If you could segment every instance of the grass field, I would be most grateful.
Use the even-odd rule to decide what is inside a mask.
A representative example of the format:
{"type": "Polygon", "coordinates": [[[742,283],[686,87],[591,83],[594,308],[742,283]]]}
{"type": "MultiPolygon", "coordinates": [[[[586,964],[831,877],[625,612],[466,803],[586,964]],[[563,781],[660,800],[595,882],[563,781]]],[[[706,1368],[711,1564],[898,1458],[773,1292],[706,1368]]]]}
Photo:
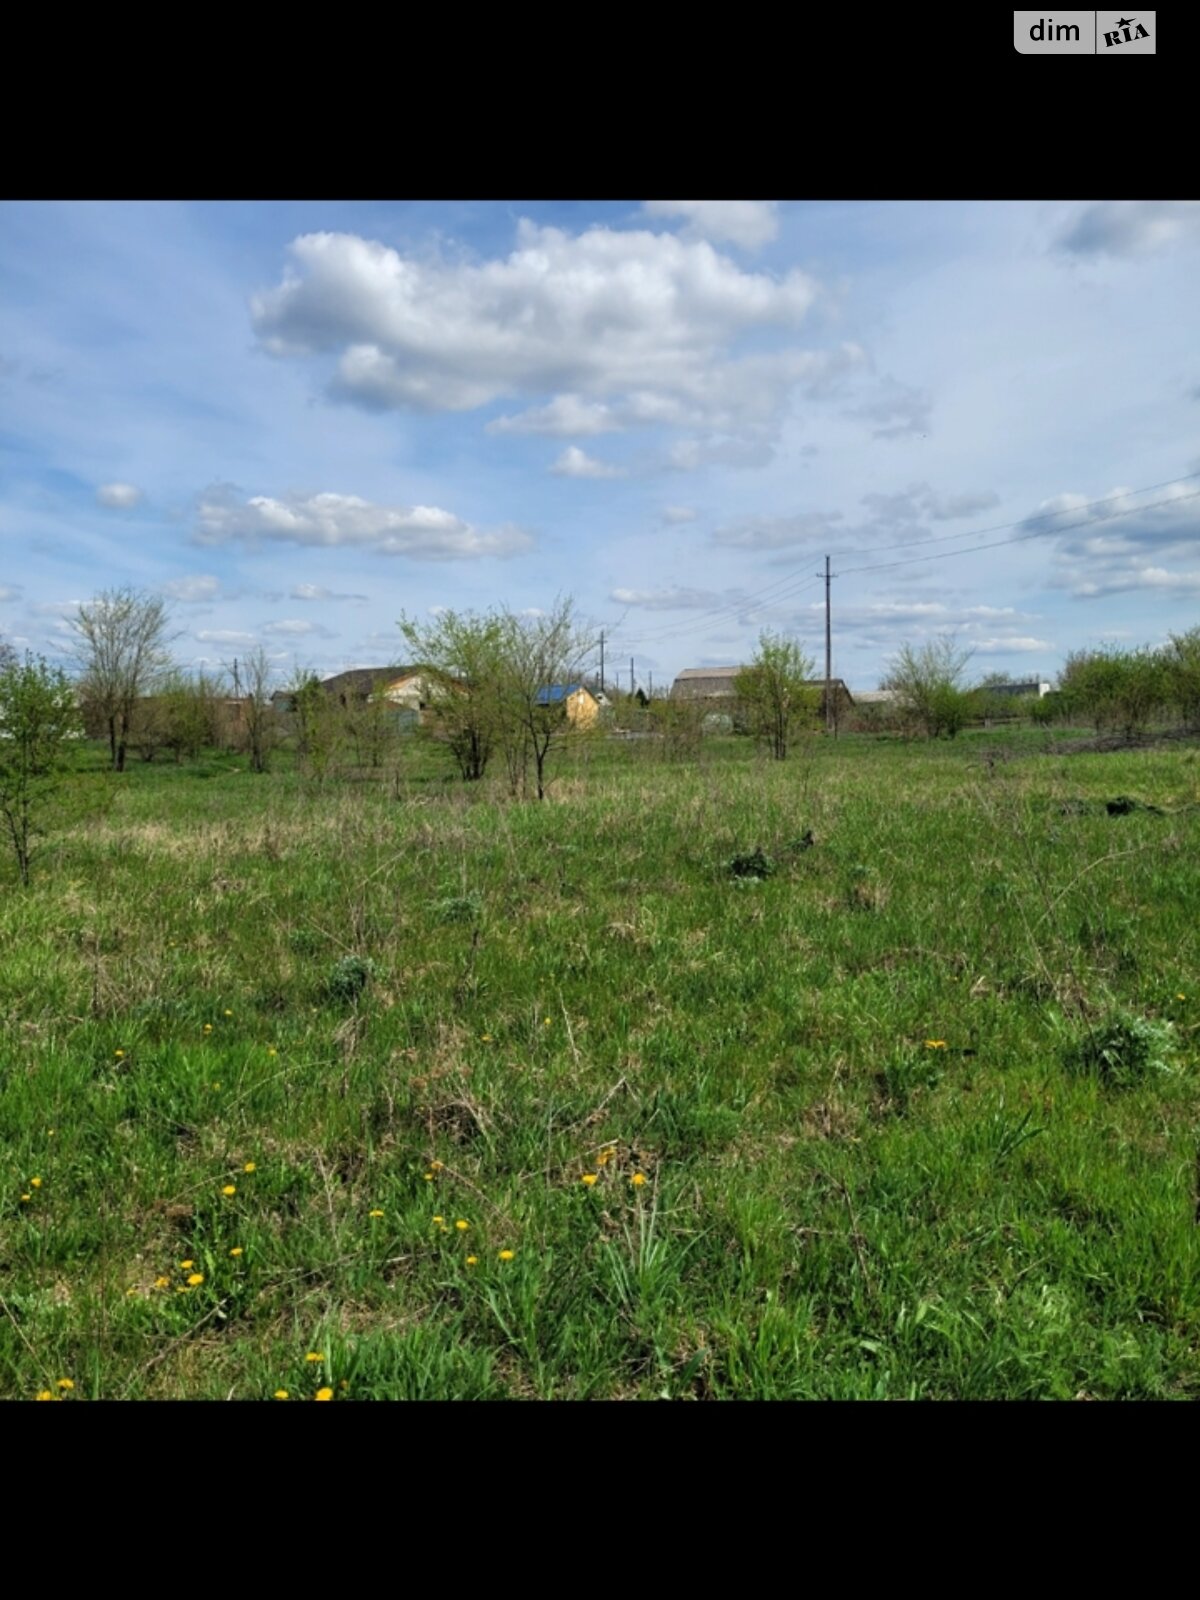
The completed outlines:
{"type": "Polygon", "coordinates": [[[695,765],[665,763],[649,748],[599,744],[564,759],[548,802],[521,805],[444,780],[435,754],[412,745],[395,780],[310,786],[283,757],[265,777],[217,754],[194,766],[137,766],[112,782],[110,809],[47,841],[26,893],[5,861],[0,917],[0,1265],[0,1393],[7,1397],[414,1398],[1189,1397],[1200,1393],[1200,1239],[1196,1197],[1200,1106],[1200,809],[1200,757],[1186,745],[1112,754],[1061,754],[1043,734],[989,732],[938,746],[843,738],[770,764],[740,740],[711,740],[695,765]],[[728,863],[761,848],[776,868],[767,878],[733,876],[728,863]],[[1121,794],[1162,807],[1110,816],[1103,802],[1121,794]]]}

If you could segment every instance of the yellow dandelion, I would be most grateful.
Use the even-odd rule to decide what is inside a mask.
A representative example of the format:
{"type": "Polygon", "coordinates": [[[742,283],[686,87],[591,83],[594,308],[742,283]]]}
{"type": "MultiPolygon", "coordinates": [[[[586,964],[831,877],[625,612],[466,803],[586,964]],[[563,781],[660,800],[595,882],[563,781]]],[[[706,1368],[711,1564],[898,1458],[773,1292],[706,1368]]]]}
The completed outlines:
{"type": "Polygon", "coordinates": [[[436,1172],[440,1171],[444,1169],[444,1163],[439,1160],[432,1160],[429,1165],[431,1171],[436,1172]]]}
{"type": "Polygon", "coordinates": [[[440,1225],[444,1223],[444,1217],[440,1215],[436,1215],[432,1217],[432,1223],[440,1225]]]}
{"type": "Polygon", "coordinates": [[[39,1401],[53,1401],[59,1398],[47,1389],[38,1392],[36,1398],[39,1401]]]}
{"type": "Polygon", "coordinates": [[[481,1042],[493,1042],[493,1036],[489,1034],[484,1034],[480,1036],[481,1042]]]}
{"type": "Polygon", "coordinates": [[[214,1091],[218,1091],[223,1087],[220,1081],[215,1081],[211,1083],[211,1089],[214,1091]]]}
{"type": "Polygon", "coordinates": [[[160,1275],[155,1279],[154,1288],[161,1290],[170,1287],[170,1281],[168,1277],[160,1275]]]}
{"type": "Polygon", "coordinates": [[[600,1153],[597,1159],[597,1165],[602,1167],[608,1164],[614,1153],[612,1149],[606,1149],[600,1153]]]}
{"type": "Polygon", "coordinates": [[[189,1287],[199,1287],[204,1281],[204,1274],[197,1272],[193,1272],[188,1276],[187,1283],[189,1287]]]}
{"type": "Polygon", "coordinates": [[[548,1017],[543,1019],[543,1026],[551,1026],[551,1018],[548,1017]]]}
{"type": "Polygon", "coordinates": [[[38,1189],[42,1186],[43,1181],[40,1176],[36,1176],[30,1179],[31,1188],[38,1189]]]}
{"type": "Polygon", "coordinates": [[[176,1292],[180,1294],[186,1294],[191,1292],[190,1288],[183,1286],[176,1286],[176,1292]]]}
{"type": "Polygon", "coordinates": [[[474,1255],[469,1255],[466,1259],[466,1265],[471,1266],[476,1266],[478,1263],[478,1257],[474,1255]]]}
{"type": "Polygon", "coordinates": [[[925,1044],[926,1048],[935,1049],[943,1049],[947,1048],[946,1041],[938,1039],[926,1039],[925,1044]]]}
{"type": "Polygon", "coordinates": [[[328,1387],[321,1387],[316,1393],[314,1397],[316,1401],[331,1401],[334,1396],[334,1392],[332,1388],[328,1387]]]}
{"type": "Polygon", "coordinates": [[[221,1192],[225,1197],[233,1197],[236,1193],[236,1186],[233,1184],[227,1184],[222,1187],[221,1192]]]}
{"type": "Polygon", "coordinates": [[[244,1252],[244,1247],[232,1247],[229,1252],[230,1256],[234,1258],[240,1257],[244,1252]]]}
{"type": "Polygon", "coordinates": [[[31,1193],[23,1193],[20,1197],[20,1203],[30,1203],[32,1198],[31,1193]]]}
{"type": "Polygon", "coordinates": [[[468,1221],[459,1218],[456,1222],[455,1226],[458,1231],[463,1232],[467,1231],[470,1225],[468,1221]]]}
{"type": "Polygon", "coordinates": [[[74,1382],[69,1378],[61,1378],[56,1381],[56,1385],[60,1390],[67,1391],[72,1391],[75,1386],[74,1382]]]}
{"type": "Polygon", "coordinates": [[[590,1187],[596,1184],[598,1180],[598,1174],[594,1173],[587,1173],[581,1176],[581,1182],[586,1186],[590,1187]]]}
{"type": "Polygon", "coordinates": [[[230,1009],[225,1009],[223,1013],[225,1017],[232,1017],[234,1012],[230,1009]]]}
{"type": "Polygon", "coordinates": [[[325,1358],[323,1353],[313,1352],[308,1352],[305,1357],[306,1361],[311,1363],[324,1361],[325,1358]]]}
{"type": "Polygon", "coordinates": [[[138,1292],[136,1285],[127,1289],[126,1292],[127,1297],[135,1296],[138,1292]]]}
{"type": "Polygon", "coordinates": [[[243,1172],[249,1174],[256,1171],[256,1163],[252,1161],[247,1161],[243,1168],[243,1172]]]}
{"type": "Polygon", "coordinates": [[[277,1400],[287,1400],[289,1397],[289,1392],[286,1390],[281,1388],[274,1392],[273,1398],[277,1400]]]}
{"type": "Polygon", "coordinates": [[[203,1024],[203,1033],[208,1034],[213,1031],[213,1026],[209,1023],[203,1024]]]}
{"type": "Polygon", "coordinates": [[[277,1055],[277,1051],[275,1047],[268,1047],[266,1052],[268,1056],[273,1057],[277,1055]]]}
{"type": "Polygon", "coordinates": [[[47,1131],[47,1137],[54,1137],[56,1133],[56,1128],[49,1128],[47,1131]]]}
{"type": "Polygon", "coordinates": [[[424,1181],[429,1182],[433,1182],[434,1175],[432,1171],[424,1173],[424,1181]]]}
{"type": "Polygon", "coordinates": [[[632,1186],[637,1187],[643,1186],[646,1182],[646,1177],[644,1173],[640,1172],[635,1172],[631,1177],[630,1181],[632,1186]]]}
{"type": "Polygon", "coordinates": [[[515,1253],[512,1249],[504,1249],[499,1252],[499,1259],[502,1261],[510,1261],[514,1259],[515,1253]]]}
{"type": "Polygon", "coordinates": [[[192,1269],[194,1266],[194,1260],[188,1259],[180,1262],[179,1264],[181,1269],[186,1271],[192,1269]]]}
{"type": "Polygon", "coordinates": [[[1181,1001],[1185,1001],[1187,997],[1182,993],[1177,993],[1176,998],[1181,1001]]]}
{"type": "Polygon", "coordinates": [[[122,1059],[125,1055],[125,1050],[119,1048],[114,1051],[115,1059],[122,1059]]]}
{"type": "Polygon", "coordinates": [[[375,1208],[368,1213],[369,1217],[375,1219],[381,1218],[385,1215],[383,1209],[375,1208]]]}

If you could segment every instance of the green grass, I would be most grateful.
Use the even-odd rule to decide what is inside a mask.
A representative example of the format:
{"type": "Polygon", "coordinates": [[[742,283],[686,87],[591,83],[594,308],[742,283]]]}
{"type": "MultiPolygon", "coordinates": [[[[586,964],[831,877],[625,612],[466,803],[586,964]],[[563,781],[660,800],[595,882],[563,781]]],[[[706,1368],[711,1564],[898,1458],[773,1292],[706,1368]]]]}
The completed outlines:
{"type": "Polygon", "coordinates": [[[6,861],[0,907],[0,1395],[26,1397],[71,1377],[71,1397],[310,1397],[324,1384],[346,1398],[644,1397],[1185,1397],[1200,1394],[1200,1248],[1196,1188],[1200,1111],[1200,809],[1200,760],[1191,746],[1097,755],[1060,753],[1047,735],[991,731],[939,746],[854,739],[814,742],[785,765],[762,761],[743,740],[712,740],[694,765],[661,761],[652,747],[597,744],[562,759],[550,800],[525,806],[445,780],[435,752],[411,745],[394,779],[311,786],[283,760],[265,777],[220,754],[190,767],[140,766],[106,782],[108,808],[47,840],[26,893],[6,861]],[[1098,802],[1119,794],[1164,808],[1110,818],[1098,802]],[[736,876],[730,863],[762,850],[770,875],[736,876]]]}

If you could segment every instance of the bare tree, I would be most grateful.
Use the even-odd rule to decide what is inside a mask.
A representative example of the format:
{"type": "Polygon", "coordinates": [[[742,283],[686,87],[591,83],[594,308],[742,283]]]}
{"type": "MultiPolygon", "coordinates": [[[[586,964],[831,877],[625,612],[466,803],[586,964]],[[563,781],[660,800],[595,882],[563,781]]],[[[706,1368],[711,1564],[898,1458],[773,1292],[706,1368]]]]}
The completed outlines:
{"type": "Polygon", "coordinates": [[[809,681],[815,666],[796,642],[765,630],[760,637],[754,661],[735,678],[736,693],[748,712],[754,732],[770,749],[774,759],[785,760],[798,723],[813,711],[817,699],[809,681]]]}
{"type": "Polygon", "coordinates": [[[532,755],[538,800],[545,798],[547,758],[554,744],[572,731],[565,691],[580,681],[596,647],[595,635],[578,620],[571,598],[559,597],[549,611],[536,615],[503,613],[502,672],[504,715],[501,737],[506,746],[520,747],[523,762],[532,755]]]}
{"type": "Polygon", "coordinates": [[[265,649],[260,645],[248,654],[241,664],[244,683],[244,695],[240,704],[240,715],[253,771],[261,773],[267,770],[270,754],[277,740],[277,719],[271,699],[271,683],[273,671],[265,649]]]}
{"type": "Polygon", "coordinates": [[[167,608],[161,598],[127,587],[102,592],[90,603],[81,604],[76,615],[70,621],[76,635],[74,651],[82,670],[82,690],[108,734],[113,770],[124,771],[131,724],[139,698],[149,693],[170,664],[167,608]]]}

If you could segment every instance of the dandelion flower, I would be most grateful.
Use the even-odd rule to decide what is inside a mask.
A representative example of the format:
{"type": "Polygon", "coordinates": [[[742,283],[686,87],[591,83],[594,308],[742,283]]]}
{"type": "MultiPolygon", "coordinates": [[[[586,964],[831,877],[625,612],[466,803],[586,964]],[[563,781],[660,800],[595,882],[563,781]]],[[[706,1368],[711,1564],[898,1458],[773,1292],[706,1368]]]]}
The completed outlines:
{"type": "Polygon", "coordinates": [[[640,1172],[635,1172],[630,1179],[631,1185],[635,1187],[640,1187],[644,1185],[646,1181],[646,1177],[644,1173],[640,1172]]]}
{"type": "Polygon", "coordinates": [[[213,1081],[210,1088],[214,1091],[218,1091],[222,1088],[222,1084],[218,1081],[213,1081]]]}
{"type": "Polygon", "coordinates": [[[289,1392],[284,1389],[279,1389],[274,1392],[273,1398],[277,1400],[287,1400],[289,1397],[289,1392]]]}
{"type": "Polygon", "coordinates": [[[469,1255],[466,1259],[466,1265],[471,1266],[476,1266],[478,1263],[478,1257],[474,1255],[469,1255]]]}
{"type": "Polygon", "coordinates": [[[31,1188],[38,1189],[42,1186],[43,1181],[40,1176],[36,1176],[30,1179],[31,1188]]]}
{"type": "Polygon", "coordinates": [[[256,1169],[256,1163],[252,1161],[249,1161],[244,1164],[243,1171],[248,1174],[253,1173],[256,1169]]]}
{"type": "Polygon", "coordinates": [[[32,1198],[31,1193],[23,1193],[20,1197],[20,1203],[30,1203],[32,1198]]]}
{"type": "Polygon", "coordinates": [[[188,1259],[180,1262],[180,1268],[183,1270],[191,1270],[194,1266],[194,1260],[188,1259]]]}
{"type": "Polygon", "coordinates": [[[581,1182],[586,1186],[590,1187],[596,1184],[598,1180],[598,1174],[594,1173],[587,1173],[581,1176],[581,1182]]]}
{"type": "Polygon", "coordinates": [[[543,1019],[543,1026],[551,1026],[551,1019],[548,1017],[543,1019]]]}
{"type": "Polygon", "coordinates": [[[443,1162],[439,1160],[432,1160],[429,1165],[431,1171],[436,1172],[443,1170],[444,1166],[443,1162]]]}
{"type": "Polygon", "coordinates": [[[369,1211],[369,1217],[375,1219],[382,1218],[384,1215],[384,1210],[376,1208],[369,1211]]]}
{"type": "Polygon", "coordinates": [[[484,1034],[480,1036],[482,1042],[493,1042],[493,1036],[490,1034],[484,1034]]]}
{"type": "Polygon", "coordinates": [[[203,1025],[203,1033],[208,1034],[212,1032],[213,1030],[212,1024],[208,1023],[203,1025]]]}
{"type": "Polygon", "coordinates": [[[1177,993],[1176,998],[1181,1001],[1186,1000],[1186,995],[1182,993],[1177,993]]]}
{"type": "Polygon", "coordinates": [[[39,1401],[53,1401],[58,1398],[49,1390],[40,1390],[35,1398],[39,1401]]]}
{"type": "Polygon", "coordinates": [[[331,1401],[334,1396],[334,1390],[330,1387],[321,1387],[316,1393],[314,1397],[316,1401],[331,1401]]]}
{"type": "Polygon", "coordinates": [[[74,1382],[69,1378],[61,1378],[56,1381],[56,1385],[60,1390],[67,1391],[73,1390],[75,1386],[74,1382]]]}
{"type": "Polygon", "coordinates": [[[244,1247],[232,1247],[229,1252],[230,1256],[234,1258],[240,1257],[244,1252],[244,1247]]]}
{"type": "Polygon", "coordinates": [[[926,1048],[935,1049],[943,1049],[947,1048],[946,1041],[938,1039],[926,1039],[925,1044],[926,1048]]]}
{"type": "Polygon", "coordinates": [[[463,1232],[467,1231],[470,1225],[468,1221],[459,1218],[456,1222],[455,1226],[458,1231],[463,1232]]]}
{"type": "Polygon", "coordinates": [[[515,1257],[515,1252],[510,1249],[504,1249],[499,1252],[499,1259],[502,1261],[511,1261],[515,1257]]]}
{"type": "Polygon", "coordinates": [[[431,1220],[435,1224],[440,1225],[444,1223],[444,1217],[440,1215],[434,1215],[431,1220]]]}
{"type": "Polygon", "coordinates": [[[227,1184],[222,1187],[221,1193],[227,1197],[233,1197],[236,1193],[236,1186],[233,1184],[227,1184]]]}
{"type": "Polygon", "coordinates": [[[434,1175],[432,1171],[424,1173],[424,1181],[429,1182],[433,1182],[434,1175]]]}
{"type": "Polygon", "coordinates": [[[125,1051],[119,1048],[114,1051],[115,1059],[122,1059],[125,1055],[125,1051]]]}
{"type": "Polygon", "coordinates": [[[204,1281],[204,1274],[197,1272],[193,1272],[188,1276],[187,1283],[189,1287],[199,1287],[204,1281]]]}
{"type": "Polygon", "coordinates": [[[223,1013],[225,1017],[232,1017],[234,1012],[230,1009],[225,1009],[223,1013]]]}
{"type": "Polygon", "coordinates": [[[608,1164],[614,1153],[612,1149],[606,1149],[600,1153],[597,1159],[597,1165],[602,1167],[608,1164]]]}
{"type": "Polygon", "coordinates": [[[313,1352],[308,1352],[305,1357],[306,1361],[311,1363],[316,1362],[322,1362],[325,1358],[323,1353],[313,1352]]]}
{"type": "Polygon", "coordinates": [[[154,1287],[157,1289],[167,1289],[170,1285],[170,1281],[168,1277],[160,1275],[155,1280],[154,1287]]]}
{"type": "Polygon", "coordinates": [[[277,1051],[275,1047],[268,1047],[266,1052],[268,1056],[273,1057],[277,1055],[277,1051]]]}

